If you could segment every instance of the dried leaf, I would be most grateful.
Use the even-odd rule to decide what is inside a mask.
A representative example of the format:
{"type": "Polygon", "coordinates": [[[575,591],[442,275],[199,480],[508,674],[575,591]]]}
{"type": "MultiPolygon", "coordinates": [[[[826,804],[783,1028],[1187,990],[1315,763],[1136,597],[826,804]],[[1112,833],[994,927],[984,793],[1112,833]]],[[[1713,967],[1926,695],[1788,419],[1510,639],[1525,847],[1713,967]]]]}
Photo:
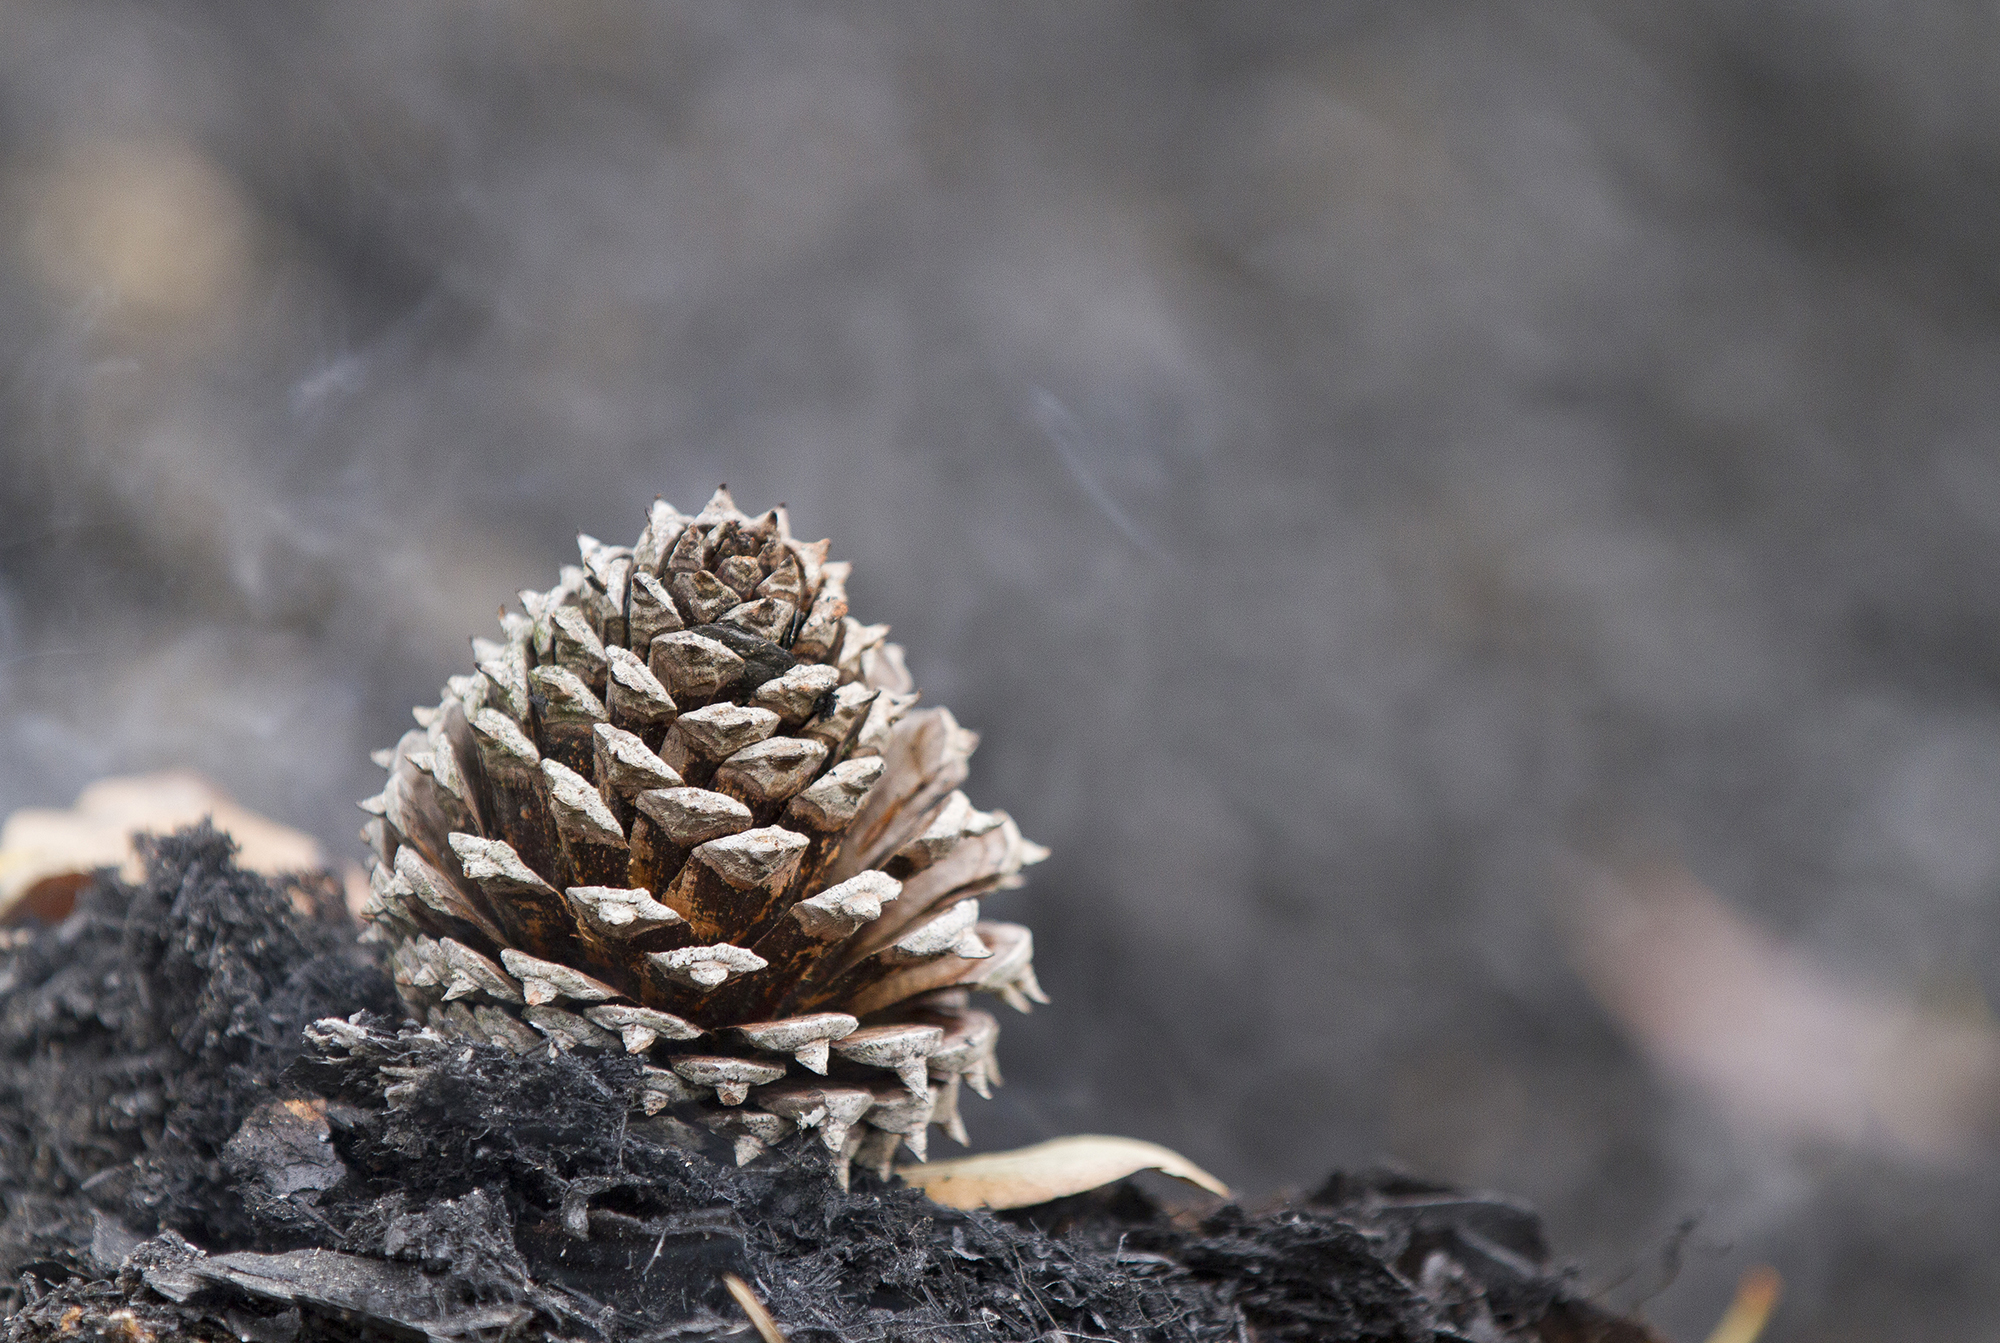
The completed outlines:
{"type": "Polygon", "coordinates": [[[897,1169],[906,1182],[923,1190],[934,1202],[965,1209],[982,1207],[1002,1210],[1031,1206],[1098,1188],[1144,1170],[1156,1170],[1226,1198],[1230,1190],[1217,1179],[1174,1151],[1150,1142],[1114,1136],[1079,1135],[1055,1139],[1020,1149],[897,1169]]]}
{"type": "MultiPolygon", "coordinates": [[[[207,817],[239,843],[239,865],[269,876],[326,867],[326,857],[316,839],[247,810],[192,772],[171,771],[148,775],[107,778],[88,785],[70,809],[25,808],[12,813],[0,829],[0,922],[20,906],[41,917],[61,917],[76,889],[95,869],[115,866],[128,881],[144,875],[131,839],[138,833],[167,834],[207,817]]],[[[350,902],[357,908],[368,892],[357,869],[350,874],[350,902]]]]}

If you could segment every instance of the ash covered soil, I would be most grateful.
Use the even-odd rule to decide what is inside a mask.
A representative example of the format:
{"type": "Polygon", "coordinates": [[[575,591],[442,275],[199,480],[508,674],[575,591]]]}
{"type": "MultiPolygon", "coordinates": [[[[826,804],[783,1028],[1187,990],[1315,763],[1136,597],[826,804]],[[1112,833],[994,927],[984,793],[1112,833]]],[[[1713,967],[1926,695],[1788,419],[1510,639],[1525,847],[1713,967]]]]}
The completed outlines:
{"type": "Polygon", "coordinates": [[[727,1272],[746,1280],[792,1339],[1538,1340],[1643,1343],[1648,1333],[1573,1297],[1529,1209],[1385,1173],[1330,1176],[1313,1196],[1256,1207],[1175,1199],[1133,1182],[1008,1216],[950,1209],[859,1171],[843,1191],[818,1147],[800,1143],[739,1169],[721,1142],[667,1114],[646,1118],[637,1107],[637,1065],[621,1057],[574,1053],[526,1057],[420,1033],[400,1017],[388,979],[360,945],[333,882],[313,877],[276,885],[234,866],[230,840],[205,827],[149,843],[145,881],[96,880],[61,924],[9,932],[0,962],[0,1332],[6,1339],[492,1339],[665,1340],[754,1336],[722,1282],[727,1272]]]}

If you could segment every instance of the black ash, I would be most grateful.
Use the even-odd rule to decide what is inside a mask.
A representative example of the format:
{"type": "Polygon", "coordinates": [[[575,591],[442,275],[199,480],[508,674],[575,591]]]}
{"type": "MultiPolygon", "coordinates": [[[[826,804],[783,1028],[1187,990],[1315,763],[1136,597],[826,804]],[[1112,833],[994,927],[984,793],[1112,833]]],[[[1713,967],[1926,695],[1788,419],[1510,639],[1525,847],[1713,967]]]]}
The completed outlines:
{"type": "Polygon", "coordinates": [[[745,1278],[794,1340],[1303,1339],[1642,1340],[1644,1334],[1571,1298],[1531,1212],[1396,1177],[1337,1177],[1311,1199],[1267,1208],[1172,1206],[1131,1183],[1009,1217],[953,1210],[859,1172],[843,1192],[822,1152],[802,1143],[738,1169],[723,1141],[672,1116],[641,1113],[638,1066],[624,1057],[575,1053],[525,1056],[418,1032],[400,1017],[387,976],[363,952],[331,881],[272,883],[234,867],[227,838],[203,827],[152,843],[143,884],[99,878],[60,925],[12,936],[0,959],[0,1298],[6,1338],[182,1338],[294,1343],[323,1339],[694,1339],[751,1336],[721,1277],[745,1278]]]}

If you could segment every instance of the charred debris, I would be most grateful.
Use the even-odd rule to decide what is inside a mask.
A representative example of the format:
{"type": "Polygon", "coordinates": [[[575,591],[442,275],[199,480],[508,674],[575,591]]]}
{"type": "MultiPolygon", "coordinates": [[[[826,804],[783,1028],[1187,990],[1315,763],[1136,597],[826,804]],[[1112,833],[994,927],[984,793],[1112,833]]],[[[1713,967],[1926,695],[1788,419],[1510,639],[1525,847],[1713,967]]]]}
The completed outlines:
{"type": "Polygon", "coordinates": [[[644,1113],[641,1062],[613,1051],[515,1051],[419,1029],[405,1019],[389,978],[361,944],[330,879],[272,883],[234,866],[229,839],[204,827],[148,843],[148,876],[135,886],[101,875],[59,923],[0,933],[0,1334],[9,1339],[416,1340],[689,1340],[757,1337],[723,1280],[740,1276],[792,1340],[1445,1340],[1644,1343],[1647,1333],[1576,1298],[1528,1209],[1388,1175],[1334,1176],[1311,1197],[1258,1208],[1161,1196],[1134,1182],[1004,1216],[950,1209],[859,1170],[844,1191],[821,1144],[797,1141],[739,1169],[726,1139],[668,1110],[644,1113]]]}

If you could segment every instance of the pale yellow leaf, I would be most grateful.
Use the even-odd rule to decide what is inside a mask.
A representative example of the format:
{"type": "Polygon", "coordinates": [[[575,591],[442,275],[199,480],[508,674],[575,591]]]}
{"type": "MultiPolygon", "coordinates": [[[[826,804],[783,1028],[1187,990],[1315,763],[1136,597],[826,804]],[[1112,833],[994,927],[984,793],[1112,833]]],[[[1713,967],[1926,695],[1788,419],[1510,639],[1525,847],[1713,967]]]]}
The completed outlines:
{"type": "Polygon", "coordinates": [[[898,1168],[901,1177],[937,1202],[951,1207],[1006,1209],[1026,1207],[1095,1189],[1143,1170],[1156,1170],[1226,1198],[1228,1187],[1184,1157],[1160,1145],[1130,1138],[1096,1135],[1079,1135],[1055,1139],[1021,1149],[898,1168]]]}

